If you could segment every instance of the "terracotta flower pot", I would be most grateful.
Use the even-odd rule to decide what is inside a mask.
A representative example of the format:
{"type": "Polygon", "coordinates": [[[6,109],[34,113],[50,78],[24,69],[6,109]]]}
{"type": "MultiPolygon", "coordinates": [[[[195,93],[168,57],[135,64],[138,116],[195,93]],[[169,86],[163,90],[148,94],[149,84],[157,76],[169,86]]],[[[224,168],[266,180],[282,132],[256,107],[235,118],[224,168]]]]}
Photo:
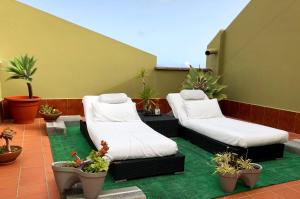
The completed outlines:
{"type": "Polygon", "coordinates": [[[256,183],[258,180],[261,172],[263,168],[261,165],[254,163],[250,163],[253,165],[254,169],[250,170],[242,170],[241,172],[240,179],[242,179],[245,185],[251,188],[253,188],[256,184],[256,183]]]}
{"type": "Polygon", "coordinates": [[[39,114],[43,117],[46,122],[52,122],[56,120],[57,120],[57,119],[61,114],[62,116],[62,112],[61,112],[54,114],[46,114],[39,112],[39,114]]]}
{"type": "Polygon", "coordinates": [[[5,97],[5,100],[7,100],[10,113],[13,118],[15,123],[22,124],[24,124],[33,123],[36,116],[39,105],[41,98],[36,96],[33,96],[33,98],[29,99],[28,96],[8,96],[10,97],[5,97]]]}
{"type": "Polygon", "coordinates": [[[218,173],[221,187],[224,192],[230,192],[234,191],[234,190],[236,186],[237,181],[239,177],[239,173],[233,174],[222,174],[218,173]]]}
{"type": "Polygon", "coordinates": [[[65,190],[69,189],[75,184],[79,182],[81,182],[85,198],[89,199],[93,199],[97,198],[97,196],[101,194],[104,181],[107,174],[107,172],[91,173],[87,173],[77,168],[69,167],[64,167],[62,166],[66,163],[64,161],[60,162],[56,162],[52,163],[52,168],[58,188],[61,194],[63,194],[65,190]]]}
{"type": "Polygon", "coordinates": [[[10,152],[8,152],[1,154],[0,155],[0,164],[9,164],[14,162],[21,153],[22,151],[22,147],[20,146],[16,146],[12,145],[11,148],[11,149],[15,149],[15,151],[8,153],[10,152]]]}

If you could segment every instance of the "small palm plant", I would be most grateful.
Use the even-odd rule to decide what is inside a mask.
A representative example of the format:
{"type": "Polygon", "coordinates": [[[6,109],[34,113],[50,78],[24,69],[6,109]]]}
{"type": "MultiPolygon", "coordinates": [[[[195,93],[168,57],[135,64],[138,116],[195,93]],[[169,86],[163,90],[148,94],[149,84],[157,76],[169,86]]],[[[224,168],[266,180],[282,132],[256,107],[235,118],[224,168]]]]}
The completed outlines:
{"type": "Polygon", "coordinates": [[[216,75],[214,75],[212,71],[206,71],[194,68],[191,66],[188,74],[182,85],[183,90],[184,89],[199,89],[203,90],[210,99],[215,98],[219,100],[219,101],[227,98],[227,96],[226,95],[222,93],[222,90],[227,87],[218,83],[220,76],[216,75]]]}
{"type": "Polygon", "coordinates": [[[16,133],[15,131],[9,128],[7,128],[3,130],[0,134],[0,139],[4,139],[6,143],[5,148],[6,146],[6,151],[9,152],[13,151],[11,149],[10,142],[13,138],[13,137],[16,133]]]}
{"type": "Polygon", "coordinates": [[[10,61],[10,65],[6,67],[6,71],[12,75],[6,80],[17,79],[21,79],[25,80],[28,88],[28,97],[31,99],[33,95],[32,86],[32,77],[38,68],[34,67],[36,60],[33,56],[29,57],[26,53],[26,55],[18,57],[16,57],[12,60],[10,61]]]}

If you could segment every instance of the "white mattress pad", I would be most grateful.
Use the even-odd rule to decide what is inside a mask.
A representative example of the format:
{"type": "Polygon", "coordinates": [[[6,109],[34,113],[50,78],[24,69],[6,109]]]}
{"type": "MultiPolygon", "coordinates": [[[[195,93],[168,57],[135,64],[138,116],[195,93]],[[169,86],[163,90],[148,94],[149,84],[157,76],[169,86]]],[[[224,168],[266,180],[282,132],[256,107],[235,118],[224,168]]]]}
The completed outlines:
{"type": "Polygon", "coordinates": [[[99,150],[101,140],[107,141],[109,148],[110,148],[107,155],[111,161],[116,160],[135,159],[140,158],[161,157],[176,154],[178,150],[176,142],[170,139],[155,131],[140,120],[141,121],[125,122],[100,122],[94,121],[93,117],[92,102],[97,99],[97,96],[85,96],[83,99],[83,103],[85,115],[86,122],[89,135],[95,145],[99,150]]]}

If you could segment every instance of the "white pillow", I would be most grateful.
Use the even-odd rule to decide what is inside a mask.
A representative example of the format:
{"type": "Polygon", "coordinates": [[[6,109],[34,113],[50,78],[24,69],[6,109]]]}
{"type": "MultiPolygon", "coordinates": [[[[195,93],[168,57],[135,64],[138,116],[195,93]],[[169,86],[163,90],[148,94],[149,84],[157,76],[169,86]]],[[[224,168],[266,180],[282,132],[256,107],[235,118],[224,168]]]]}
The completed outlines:
{"type": "Polygon", "coordinates": [[[132,102],[116,104],[111,104],[99,102],[95,101],[94,103],[93,101],[93,107],[94,119],[95,121],[104,122],[123,122],[140,121],[140,117],[138,115],[136,108],[136,104],[132,102]]]}
{"type": "Polygon", "coordinates": [[[124,93],[113,93],[109,94],[103,94],[99,95],[99,102],[107,103],[111,104],[115,104],[124,103],[128,101],[128,98],[126,94],[124,93]]]}
{"type": "Polygon", "coordinates": [[[181,97],[185,100],[200,100],[207,99],[207,97],[205,93],[201,90],[197,89],[199,90],[181,90],[180,93],[181,97]]]}
{"type": "Polygon", "coordinates": [[[212,99],[210,100],[196,100],[184,101],[184,107],[186,111],[188,118],[193,119],[203,119],[208,118],[223,117],[223,115],[220,109],[217,99],[212,99]]]}

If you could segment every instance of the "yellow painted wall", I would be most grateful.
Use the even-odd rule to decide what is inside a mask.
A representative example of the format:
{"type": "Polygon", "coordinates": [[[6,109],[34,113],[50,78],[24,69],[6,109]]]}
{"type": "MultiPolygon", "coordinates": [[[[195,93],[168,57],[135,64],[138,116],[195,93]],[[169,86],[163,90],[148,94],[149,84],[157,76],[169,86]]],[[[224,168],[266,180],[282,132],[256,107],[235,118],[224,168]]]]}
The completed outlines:
{"type": "MultiPolygon", "coordinates": [[[[300,111],[300,80],[299,76],[300,72],[300,25],[299,21],[300,17],[300,0],[286,0],[282,1],[266,0],[252,0],[249,4],[224,32],[223,43],[222,63],[219,67],[219,73],[223,76],[222,82],[228,86],[226,92],[231,100],[295,111],[300,111]]],[[[207,47],[213,47],[219,42],[213,41],[207,47]]]]}
{"type": "MultiPolygon", "coordinates": [[[[158,71],[154,70],[156,63],[156,57],[150,54],[117,41],[100,34],[91,31],[53,16],[23,4],[10,0],[1,0],[0,7],[0,59],[5,66],[8,61],[14,57],[27,53],[35,56],[38,60],[37,64],[38,70],[35,74],[33,84],[34,94],[46,98],[80,98],[85,95],[94,95],[105,92],[126,92],[132,97],[137,97],[140,87],[139,81],[135,77],[138,71],[142,68],[147,68],[150,72],[149,79],[159,94],[163,97],[169,92],[178,91],[187,72],[165,71],[158,71]]],[[[25,83],[20,80],[4,82],[8,74],[1,72],[1,83],[2,97],[10,95],[27,95],[27,89],[25,83]]]]}

